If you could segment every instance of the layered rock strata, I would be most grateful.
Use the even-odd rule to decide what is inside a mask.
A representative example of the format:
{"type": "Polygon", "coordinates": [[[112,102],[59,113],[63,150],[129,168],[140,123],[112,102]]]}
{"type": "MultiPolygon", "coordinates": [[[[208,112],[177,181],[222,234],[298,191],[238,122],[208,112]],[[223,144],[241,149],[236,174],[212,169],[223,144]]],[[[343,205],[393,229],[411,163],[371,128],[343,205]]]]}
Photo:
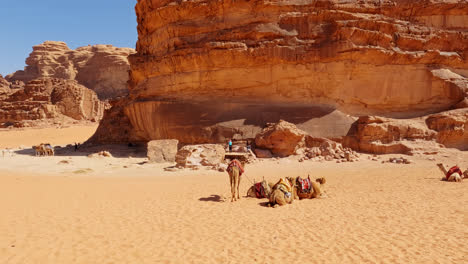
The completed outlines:
{"type": "Polygon", "coordinates": [[[348,134],[343,139],[343,145],[354,149],[363,152],[382,154],[399,153],[412,154],[436,147],[441,147],[456,148],[460,150],[468,150],[468,108],[464,108],[413,119],[395,119],[370,116],[363,116],[353,125],[348,134]],[[441,145],[437,146],[436,143],[441,145]]]}
{"type": "Polygon", "coordinates": [[[39,45],[33,47],[33,51],[26,60],[27,67],[23,70],[14,73],[7,76],[6,79],[11,82],[16,81],[28,82],[41,77],[58,78],[69,80],[76,80],[80,84],[95,91],[101,100],[126,95],[128,91],[127,87],[129,64],[127,57],[136,51],[130,48],[117,48],[110,45],[98,45],[81,47],[74,50],[69,49],[65,42],[47,41],[39,45]]]}
{"type": "Polygon", "coordinates": [[[10,93],[10,83],[6,80],[4,79],[2,75],[0,75],[0,96],[6,95],[6,94],[10,93]]]}
{"type": "Polygon", "coordinates": [[[56,118],[64,116],[77,120],[97,121],[101,119],[104,113],[106,104],[99,100],[95,92],[75,82],[77,81],[52,78],[40,78],[28,82],[23,89],[17,89],[6,97],[0,103],[0,124],[4,123],[13,124],[28,120],[38,120],[56,118]]]}
{"type": "Polygon", "coordinates": [[[136,54],[131,55],[130,95],[122,110],[133,125],[132,136],[144,141],[163,138],[177,138],[183,143],[218,142],[230,137],[251,138],[268,122],[276,122],[283,119],[296,124],[302,129],[317,136],[338,137],[345,135],[355,119],[347,115],[379,115],[389,117],[410,118],[452,109],[466,99],[468,67],[468,3],[464,1],[410,1],[406,0],[326,1],[303,1],[289,0],[260,1],[207,0],[169,1],[139,0],[136,6],[139,36],[136,54]],[[320,129],[323,119],[328,127],[320,129]]]}

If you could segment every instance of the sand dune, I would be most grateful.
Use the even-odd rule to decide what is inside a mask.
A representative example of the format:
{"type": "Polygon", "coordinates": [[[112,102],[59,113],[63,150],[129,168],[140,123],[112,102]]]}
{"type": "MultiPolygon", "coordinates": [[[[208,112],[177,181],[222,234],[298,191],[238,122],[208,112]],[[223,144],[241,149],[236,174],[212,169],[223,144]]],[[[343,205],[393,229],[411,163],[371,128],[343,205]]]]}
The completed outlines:
{"type": "MultiPolygon", "coordinates": [[[[466,263],[468,234],[467,181],[460,183],[440,182],[441,173],[435,165],[425,157],[412,157],[416,162],[407,166],[365,160],[357,163],[309,162],[300,163],[292,159],[269,160],[249,165],[241,183],[241,190],[244,195],[253,179],[265,178],[272,181],[282,176],[327,176],[326,192],[329,198],[297,201],[290,205],[274,209],[263,206],[266,199],[244,198],[234,203],[228,202],[229,188],[227,173],[204,170],[167,172],[162,169],[169,164],[158,165],[146,164],[143,158],[88,158],[84,155],[38,158],[25,155],[0,158],[0,263],[466,263]],[[86,168],[92,169],[81,173],[74,172],[86,168]],[[68,160],[69,164],[58,164],[62,160],[68,160]]],[[[446,162],[451,158],[464,168],[468,167],[468,153],[458,151],[455,157],[438,157],[446,162]]]]}

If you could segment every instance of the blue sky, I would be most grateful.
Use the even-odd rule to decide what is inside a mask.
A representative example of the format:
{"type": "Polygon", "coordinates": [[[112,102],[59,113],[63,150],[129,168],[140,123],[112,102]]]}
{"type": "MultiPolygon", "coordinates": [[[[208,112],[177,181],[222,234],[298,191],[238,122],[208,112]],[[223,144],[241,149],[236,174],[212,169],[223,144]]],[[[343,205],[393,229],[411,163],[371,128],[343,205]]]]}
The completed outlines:
{"type": "Polygon", "coordinates": [[[118,47],[130,47],[134,48],[137,40],[136,19],[134,8],[137,0],[83,0],[79,1],[59,0],[11,0],[2,2],[0,9],[0,74],[5,75],[24,68],[26,58],[32,50],[32,46],[39,44],[47,40],[62,41],[66,42],[70,48],[74,49],[81,46],[100,44],[111,44],[118,47]]]}

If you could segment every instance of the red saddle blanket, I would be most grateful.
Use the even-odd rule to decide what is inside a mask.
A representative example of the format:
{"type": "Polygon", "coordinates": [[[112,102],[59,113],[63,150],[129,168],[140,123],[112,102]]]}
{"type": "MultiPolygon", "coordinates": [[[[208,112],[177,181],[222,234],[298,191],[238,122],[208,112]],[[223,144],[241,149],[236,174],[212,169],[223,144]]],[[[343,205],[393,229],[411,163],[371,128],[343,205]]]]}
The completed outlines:
{"type": "Polygon", "coordinates": [[[446,175],[446,179],[448,180],[451,175],[455,173],[458,173],[459,175],[463,175],[462,171],[461,170],[458,166],[454,166],[450,168],[446,175]]]}
{"type": "Polygon", "coordinates": [[[241,163],[236,159],[235,159],[231,161],[228,166],[227,169],[228,172],[231,172],[233,167],[235,166],[236,167],[239,169],[239,176],[240,176],[244,173],[244,169],[241,163]]]}
{"type": "Polygon", "coordinates": [[[266,198],[266,196],[264,188],[261,182],[257,182],[259,183],[255,183],[255,193],[257,198],[266,198]]]}
{"type": "Polygon", "coordinates": [[[305,193],[309,193],[311,190],[311,182],[310,177],[306,178],[307,179],[303,179],[299,177],[297,179],[297,183],[301,188],[300,192],[305,193]]]}

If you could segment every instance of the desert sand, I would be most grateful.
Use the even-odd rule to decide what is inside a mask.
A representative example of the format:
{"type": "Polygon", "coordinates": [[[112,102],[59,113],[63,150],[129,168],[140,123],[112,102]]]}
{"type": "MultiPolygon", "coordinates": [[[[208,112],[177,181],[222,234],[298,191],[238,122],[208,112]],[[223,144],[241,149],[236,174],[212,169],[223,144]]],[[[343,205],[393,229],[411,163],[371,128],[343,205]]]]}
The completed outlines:
{"type": "Polygon", "coordinates": [[[98,125],[94,124],[88,125],[78,125],[56,128],[52,127],[38,128],[16,129],[11,130],[7,129],[0,129],[0,148],[10,148],[29,147],[42,143],[49,143],[53,145],[64,145],[68,144],[81,143],[87,140],[96,130],[98,125]]]}
{"type": "MultiPolygon", "coordinates": [[[[411,157],[413,164],[403,165],[380,162],[396,155],[384,155],[373,161],[362,155],[361,161],[353,163],[317,162],[298,162],[293,158],[264,160],[248,165],[241,183],[241,192],[244,196],[253,178],[273,181],[283,176],[326,177],[328,181],[325,188],[328,198],[296,201],[291,205],[278,208],[265,207],[266,199],[243,198],[231,204],[228,199],[230,193],[227,173],[202,169],[167,172],[162,169],[172,164],[148,164],[143,156],[132,149],[125,156],[121,151],[111,158],[88,158],[85,152],[65,152],[54,157],[35,157],[26,149],[17,149],[14,154],[0,157],[0,263],[466,263],[468,234],[467,180],[461,183],[451,183],[440,181],[442,175],[432,159],[440,160],[447,164],[457,163],[464,169],[468,168],[468,153],[448,149],[436,155],[411,157]]],[[[49,141],[53,144],[70,144],[90,136],[94,129],[72,128],[66,131],[54,129],[0,132],[0,146],[16,148],[49,141]]]]}

